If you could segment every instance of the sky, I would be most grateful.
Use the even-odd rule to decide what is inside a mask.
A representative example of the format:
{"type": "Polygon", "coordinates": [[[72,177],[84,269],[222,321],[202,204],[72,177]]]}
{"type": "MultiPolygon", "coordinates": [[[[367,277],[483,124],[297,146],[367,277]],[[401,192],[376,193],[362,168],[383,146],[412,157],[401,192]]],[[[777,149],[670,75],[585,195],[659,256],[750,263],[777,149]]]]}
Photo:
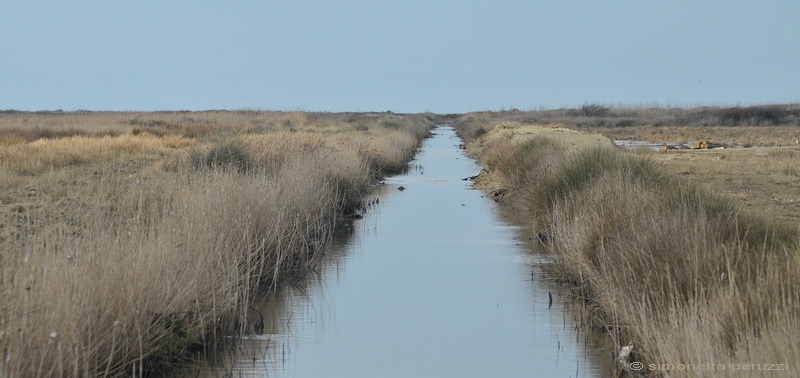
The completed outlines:
{"type": "Polygon", "coordinates": [[[755,104],[800,102],[800,0],[491,0],[400,0],[123,1],[24,1],[6,2],[0,10],[0,109],[35,110],[177,110],[244,109],[328,111],[376,111],[457,113],[482,110],[561,108],[584,104],[681,106],[755,104]]]}

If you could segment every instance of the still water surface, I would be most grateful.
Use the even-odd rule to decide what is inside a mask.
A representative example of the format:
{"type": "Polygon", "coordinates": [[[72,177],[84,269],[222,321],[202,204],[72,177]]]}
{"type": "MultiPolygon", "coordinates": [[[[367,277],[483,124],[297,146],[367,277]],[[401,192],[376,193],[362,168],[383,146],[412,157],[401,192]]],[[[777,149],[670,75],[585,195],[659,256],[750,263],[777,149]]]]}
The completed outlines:
{"type": "Polygon", "coordinates": [[[439,126],[434,137],[426,140],[409,173],[387,179],[386,184],[376,189],[370,201],[378,200],[354,226],[354,234],[343,240],[337,240],[317,273],[302,285],[282,288],[258,306],[265,316],[265,334],[245,338],[231,359],[210,371],[208,375],[296,377],[602,377],[599,353],[576,328],[558,296],[551,307],[548,292],[554,289],[540,277],[538,265],[541,261],[519,237],[520,230],[504,220],[497,205],[461,179],[477,174],[481,169],[457,147],[461,143],[451,126],[439,126]]]}

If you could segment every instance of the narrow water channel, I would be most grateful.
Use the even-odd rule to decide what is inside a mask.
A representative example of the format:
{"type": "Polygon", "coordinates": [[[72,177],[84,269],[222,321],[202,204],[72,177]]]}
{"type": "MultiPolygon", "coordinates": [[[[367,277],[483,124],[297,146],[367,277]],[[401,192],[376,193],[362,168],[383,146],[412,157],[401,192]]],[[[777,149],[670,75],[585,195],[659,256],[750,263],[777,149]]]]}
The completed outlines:
{"type": "Polygon", "coordinates": [[[593,377],[605,374],[596,361],[601,359],[577,329],[560,298],[551,303],[549,285],[541,280],[536,257],[518,237],[519,230],[503,219],[496,204],[461,179],[477,174],[481,169],[457,147],[461,143],[451,126],[439,126],[433,138],[427,139],[408,174],[392,177],[374,193],[371,202],[377,202],[354,226],[353,236],[337,242],[316,275],[302,285],[285,287],[259,306],[265,317],[265,334],[245,338],[229,362],[207,375],[296,377],[593,377]]]}

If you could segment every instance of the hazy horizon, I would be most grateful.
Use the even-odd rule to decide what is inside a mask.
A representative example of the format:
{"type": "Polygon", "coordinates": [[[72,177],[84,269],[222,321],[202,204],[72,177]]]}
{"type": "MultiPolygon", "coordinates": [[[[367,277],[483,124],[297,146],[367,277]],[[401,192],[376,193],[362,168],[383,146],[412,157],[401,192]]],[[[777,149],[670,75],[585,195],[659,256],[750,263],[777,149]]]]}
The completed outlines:
{"type": "Polygon", "coordinates": [[[7,4],[0,27],[3,58],[0,62],[0,108],[27,111],[50,110],[134,111],[191,110],[362,111],[439,114],[508,109],[532,110],[579,107],[583,104],[675,107],[752,105],[800,102],[800,71],[795,68],[800,55],[796,42],[800,36],[800,2],[784,0],[718,2],[709,0],[644,1],[624,0],[602,3],[585,0],[562,2],[507,0],[489,2],[444,0],[373,2],[361,0],[323,1],[143,2],[118,4],[99,1],[60,2],[34,1],[7,4]]]}
{"type": "Polygon", "coordinates": [[[135,109],[88,109],[84,108],[66,109],[18,109],[12,108],[0,109],[0,112],[20,112],[31,113],[44,112],[115,112],[124,113],[149,112],[153,113],[164,112],[245,112],[249,111],[260,112],[278,112],[333,113],[385,113],[390,112],[396,114],[421,114],[430,113],[438,115],[459,114],[465,114],[475,112],[534,111],[579,109],[584,105],[599,105],[615,109],[645,109],[649,108],[672,109],[688,109],[705,107],[714,108],[748,107],[794,105],[800,106],[800,102],[738,103],[731,103],[727,104],[719,103],[715,104],[707,103],[683,104],[661,104],[657,103],[641,104],[630,104],[618,103],[614,104],[597,102],[587,102],[579,104],[550,107],[510,108],[503,107],[494,109],[476,109],[463,112],[439,112],[429,111],[409,112],[397,111],[389,109],[385,110],[349,110],[345,109],[336,111],[307,109],[294,109],[246,108],[218,108],[196,109],[151,109],[147,110],[135,109]]]}

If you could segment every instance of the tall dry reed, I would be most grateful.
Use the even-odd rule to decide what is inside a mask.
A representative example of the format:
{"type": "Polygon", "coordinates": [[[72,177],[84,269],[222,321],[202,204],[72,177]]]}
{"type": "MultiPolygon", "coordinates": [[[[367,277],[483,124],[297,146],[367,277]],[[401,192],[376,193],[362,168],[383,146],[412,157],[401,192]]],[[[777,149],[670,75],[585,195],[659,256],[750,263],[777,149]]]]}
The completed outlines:
{"type": "Polygon", "coordinates": [[[506,198],[546,240],[546,248],[559,262],[550,268],[553,276],[572,285],[578,296],[597,309],[592,320],[594,326],[610,332],[620,347],[629,344],[634,346],[631,358],[656,365],[654,370],[633,371],[628,365],[618,364],[619,370],[634,374],[682,376],[717,376],[720,371],[658,370],[660,363],[666,368],[680,364],[781,364],[800,360],[800,350],[793,335],[800,333],[800,237],[793,228],[748,213],[731,201],[669,174],[657,163],[643,156],[603,147],[587,148],[568,154],[554,141],[534,138],[525,142],[498,139],[487,141],[481,159],[486,168],[498,176],[509,192],[506,198]]]}
{"type": "Polygon", "coordinates": [[[25,215],[18,248],[3,258],[4,300],[4,354],[7,358],[4,370],[14,376],[90,375],[107,371],[120,373],[122,368],[132,368],[128,373],[140,372],[148,367],[136,364],[151,356],[176,357],[220,326],[220,318],[232,318],[249,303],[249,296],[260,284],[278,281],[285,273],[304,266],[324,245],[334,229],[345,194],[344,184],[363,194],[370,178],[366,169],[341,174],[335,166],[319,161],[291,162],[273,176],[261,174],[243,175],[236,172],[214,170],[163,177],[152,181],[137,181],[118,176],[98,177],[98,182],[76,201],[64,201],[55,213],[50,211],[25,215]]]}
{"type": "MultiPolygon", "coordinates": [[[[309,267],[348,213],[356,210],[375,178],[373,154],[387,143],[404,151],[393,155],[405,159],[420,141],[407,142],[408,136],[422,135],[431,125],[408,120],[409,130],[383,133],[384,126],[376,124],[368,137],[343,134],[280,133],[235,136],[196,141],[182,136],[127,135],[112,137],[75,136],[0,146],[0,153],[15,157],[0,168],[10,183],[3,187],[5,199],[0,216],[0,374],[4,376],[31,376],[148,375],[221,340],[224,336],[253,327],[248,307],[256,290],[268,288],[309,267]],[[234,164],[242,158],[249,163],[244,167],[234,164]],[[20,151],[32,151],[27,162],[20,151]]],[[[406,161],[391,161],[400,166],[406,161]]]]}

